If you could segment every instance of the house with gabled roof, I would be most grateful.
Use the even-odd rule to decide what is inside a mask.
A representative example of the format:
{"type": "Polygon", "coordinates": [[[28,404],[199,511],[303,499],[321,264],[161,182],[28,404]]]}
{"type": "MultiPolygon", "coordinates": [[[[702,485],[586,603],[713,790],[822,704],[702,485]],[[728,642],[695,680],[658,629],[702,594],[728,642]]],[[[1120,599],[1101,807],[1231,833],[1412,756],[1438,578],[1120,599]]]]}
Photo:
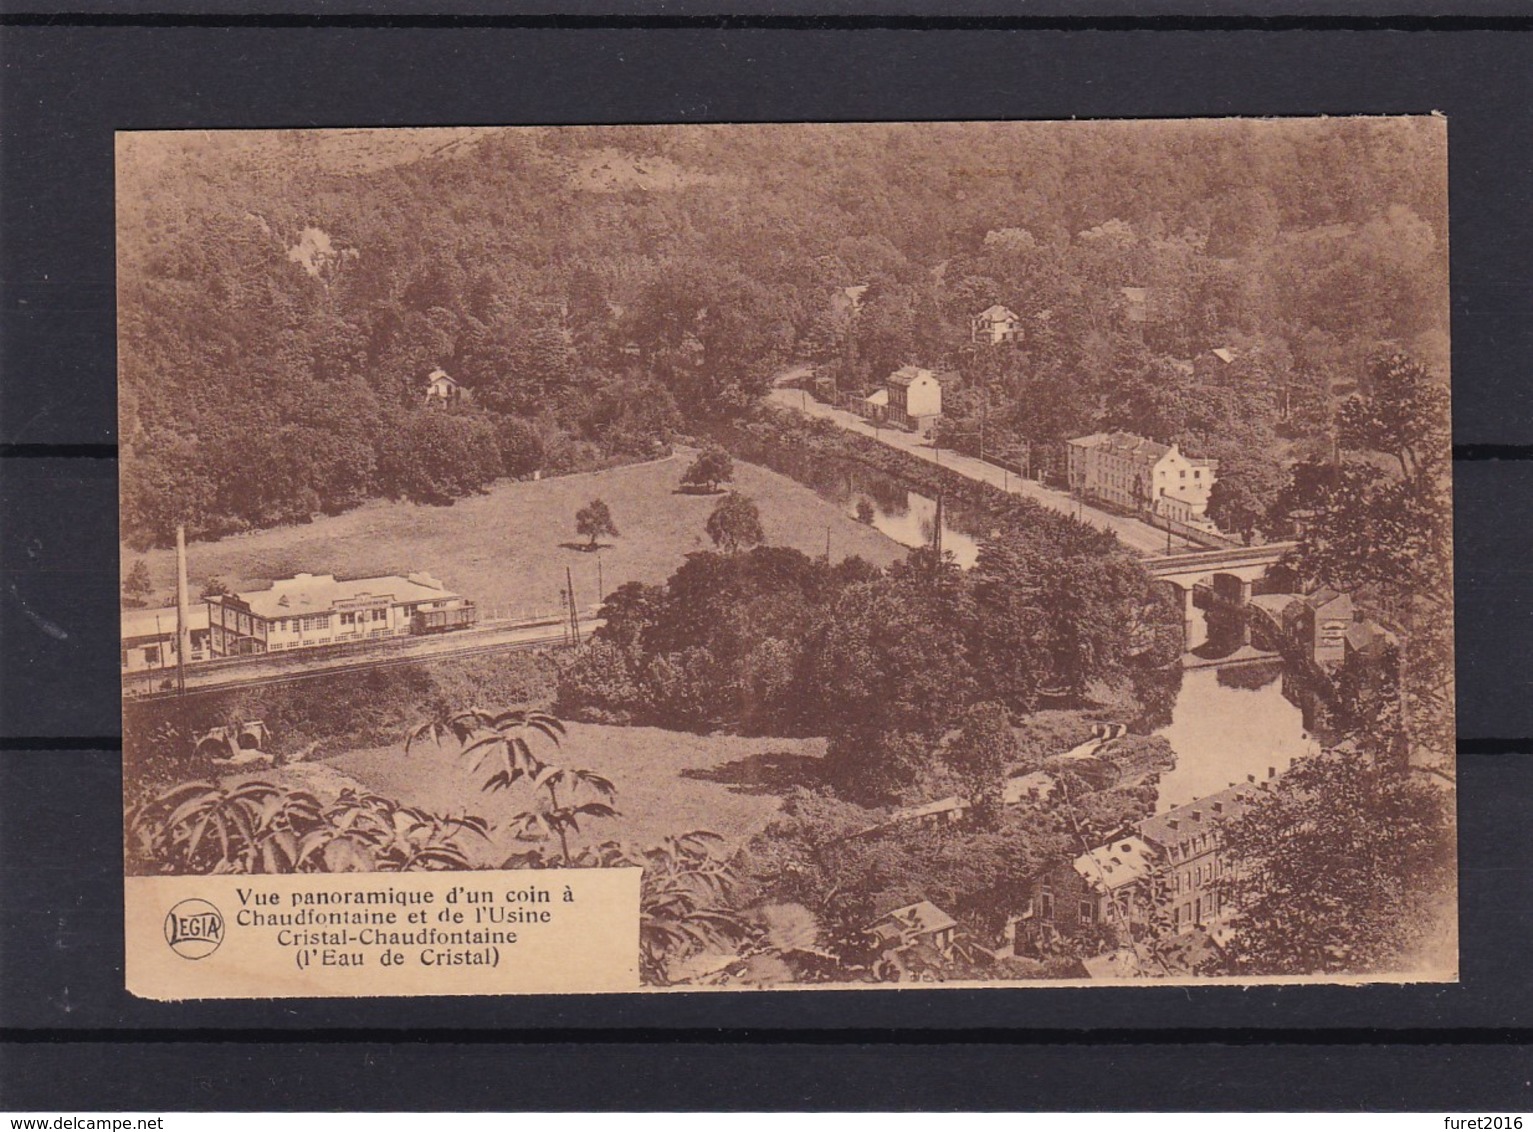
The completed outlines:
{"type": "Polygon", "coordinates": [[[460,384],[438,366],[428,375],[425,393],[425,402],[428,406],[448,404],[461,399],[465,393],[460,384]]]}
{"type": "Polygon", "coordinates": [[[942,415],[943,384],[932,370],[907,364],[893,373],[884,381],[888,399],[888,414],[891,422],[917,432],[927,432],[942,415]]]}
{"type": "Polygon", "coordinates": [[[1150,513],[1184,523],[1198,523],[1206,520],[1209,493],[1217,477],[1218,461],[1186,456],[1176,444],[1167,445],[1122,431],[1080,437],[1067,441],[1067,477],[1071,492],[1125,511],[1150,513]]]}
{"type": "Polygon", "coordinates": [[[1095,928],[1115,929],[1120,946],[1152,926],[1180,934],[1198,929],[1211,930],[1231,912],[1225,893],[1228,881],[1240,865],[1227,853],[1224,837],[1225,824],[1239,819],[1261,795],[1278,771],[1274,766],[1261,783],[1254,776],[1220,791],[1137,821],[1131,828],[1046,873],[1036,884],[1025,920],[1033,934],[1074,937],[1095,928]]]}
{"type": "Polygon", "coordinates": [[[995,304],[970,318],[971,342],[991,344],[1020,341],[1023,336],[1021,319],[1007,307],[995,304]]]}
{"type": "Polygon", "coordinates": [[[893,909],[864,928],[865,932],[882,951],[895,951],[924,946],[942,956],[951,955],[957,924],[956,920],[931,902],[923,899],[912,904],[893,909]]]}

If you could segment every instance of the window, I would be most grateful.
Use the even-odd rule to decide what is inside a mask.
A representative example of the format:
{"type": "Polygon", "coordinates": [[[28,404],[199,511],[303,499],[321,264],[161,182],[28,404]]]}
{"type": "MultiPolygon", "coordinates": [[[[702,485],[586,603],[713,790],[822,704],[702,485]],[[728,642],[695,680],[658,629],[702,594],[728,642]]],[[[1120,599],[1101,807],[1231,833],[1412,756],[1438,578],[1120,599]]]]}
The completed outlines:
{"type": "Polygon", "coordinates": [[[376,622],[381,622],[387,619],[387,608],[376,608],[371,611],[371,619],[376,622]]]}
{"type": "Polygon", "coordinates": [[[1179,478],[1184,479],[1186,478],[1186,470],[1184,469],[1179,472],[1179,478]]]}
{"type": "Polygon", "coordinates": [[[1194,470],[1194,479],[1201,479],[1201,470],[1194,470]]]}
{"type": "Polygon", "coordinates": [[[1094,923],[1095,913],[1095,906],[1093,902],[1085,900],[1079,901],[1079,922],[1086,924],[1094,923]]]}
{"type": "Polygon", "coordinates": [[[159,646],[152,646],[144,649],[144,661],[146,665],[157,666],[161,663],[161,651],[159,646]]]}
{"type": "Polygon", "coordinates": [[[1054,918],[1054,902],[1053,895],[1050,889],[1045,887],[1038,893],[1039,915],[1040,919],[1051,922],[1054,918]]]}
{"type": "Polygon", "coordinates": [[[354,625],[356,622],[356,614],[353,612],[342,612],[340,615],[340,621],[342,625],[354,625]]]}
{"type": "Polygon", "coordinates": [[[301,629],[306,631],[311,630],[328,629],[330,620],[328,614],[303,616],[300,622],[301,629]]]}

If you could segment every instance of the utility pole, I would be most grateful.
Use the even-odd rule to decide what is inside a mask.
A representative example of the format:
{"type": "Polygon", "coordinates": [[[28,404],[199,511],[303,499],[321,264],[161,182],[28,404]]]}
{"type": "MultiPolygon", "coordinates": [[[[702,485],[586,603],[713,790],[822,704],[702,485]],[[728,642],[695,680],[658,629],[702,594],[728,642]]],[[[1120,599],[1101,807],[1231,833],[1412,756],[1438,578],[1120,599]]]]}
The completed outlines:
{"type": "Polygon", "coordinates": [[[184,523],[177,526],[177,633],[176,638],[177,660],[177,685],[178,695],[184,696],[186,689],[185,665],[190,646],[190,637],[186,551],[184,523]]]}
{"type": "Polygon", "coordinates": [[[830,562],[831,552],[830,546],[831,540],[831,528],[828,524],[826,528],[825,559],[827,566],[830,562]]]}
{"type": "Polygon", "coordinates": [[[571,569],[567,565],[566,569],[567,581],[567,596],[569,612],[569,622],[572,644],[578,648],[581,643],[578,616],[573,586],[571,569]]]}
{"type": "Polygon", "coordinates": [[[597,560],[598,568],[598,594],[599,600],[604,600],[605,596],[603,569],[603,564],[600,552],[598,550],[598,556],[597,560]]]}

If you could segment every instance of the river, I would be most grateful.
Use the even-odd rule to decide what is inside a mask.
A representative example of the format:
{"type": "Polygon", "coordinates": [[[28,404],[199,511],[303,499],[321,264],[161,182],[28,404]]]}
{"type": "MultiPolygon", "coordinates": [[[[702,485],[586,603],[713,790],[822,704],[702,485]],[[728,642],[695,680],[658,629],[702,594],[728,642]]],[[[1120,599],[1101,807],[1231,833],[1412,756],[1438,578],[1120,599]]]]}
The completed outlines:
{"type": "MultiPolygon", "coordinates": [[[[896,542],[912,548],[931,544],[936,518],[936,500],[907,487],[903,481],[858,461],[789,451],[755,441],[749,434],[733,433],[727,446],[739,457],[781,473],[810,488],[826,500],[844,508],[848,514],[856,514],[858,503],[865,500],[872,506],[872,526],[896,542]]],[[[942,545],[962,568],[974,566],[981,538],[989,533],[989,522],[982,514],[972,513],[948,501],[943,506],[942,545]]]]}
{"type": "MultiPolygon", "coordinates": [[[[1184,671],[1166,724],[1152,732],[1168,739],[1176,755],[1176,767],[1160,776],[1158,813],[1223,789],[1252,775],[1261,781],[1271,769],[1281,773],[1296,759],[1319,749],[1300,703],[1302,693],[1289,686],[1281,659],[1266,663],[1184,671]]],[[[738,435],[730,437],[730,446],[740,457],[769,467],[815,490],[822,497],[854,513],[860,499],[872,505],[872,525],[895,541],[912,547],[930,544],[937,507],[932,498],[909,489],[901,480],[856,461],[785,452],[738,435]]],[[[988,519],[945,504],[943,511],[943,545],[964,568],[974,565],[980,539],[988,532],[988,519]]],[[[1193,608],[1187,645],[1203,654],[1226,655],[1240,644],[1223,626],[1210,623],[1205,610],[1193,608]]]]}
{"type": "MultiPolygon", "coordinates": [[[[1271,771],[1282,773],[1296,759],[1316,752],[1320,744],[1300,703],[1303,693],[1289,685],[1281,659],[1268,662],[1220,668],[1203,668],[1184,671],[1169,723],[1153,732],[1168,739],[1176,755],[1176,768],[1161,775],[1156,812],[1162,812],[1255,776],[1259,782],[1271,771]]],[[[1205,611],[1194,608],[1189,640],[1218,646],[1218,630],[1210,631],[1205,611]]]]}

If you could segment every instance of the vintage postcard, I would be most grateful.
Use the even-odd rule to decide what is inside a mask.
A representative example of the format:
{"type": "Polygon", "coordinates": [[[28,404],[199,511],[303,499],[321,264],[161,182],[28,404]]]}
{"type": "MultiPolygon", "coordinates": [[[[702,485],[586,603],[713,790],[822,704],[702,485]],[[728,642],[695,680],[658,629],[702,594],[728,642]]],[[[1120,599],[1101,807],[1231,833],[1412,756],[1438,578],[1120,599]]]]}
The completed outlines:
{"type": "Polygon", "coordinates": [[[117,146],[124,808],[128,989],[151,998],[1053,986],[1182,981],[1449,981],[1457,978],[1446,121],[1433,116],[1325,119],[149,132],[119,134],[117,146]]]}

